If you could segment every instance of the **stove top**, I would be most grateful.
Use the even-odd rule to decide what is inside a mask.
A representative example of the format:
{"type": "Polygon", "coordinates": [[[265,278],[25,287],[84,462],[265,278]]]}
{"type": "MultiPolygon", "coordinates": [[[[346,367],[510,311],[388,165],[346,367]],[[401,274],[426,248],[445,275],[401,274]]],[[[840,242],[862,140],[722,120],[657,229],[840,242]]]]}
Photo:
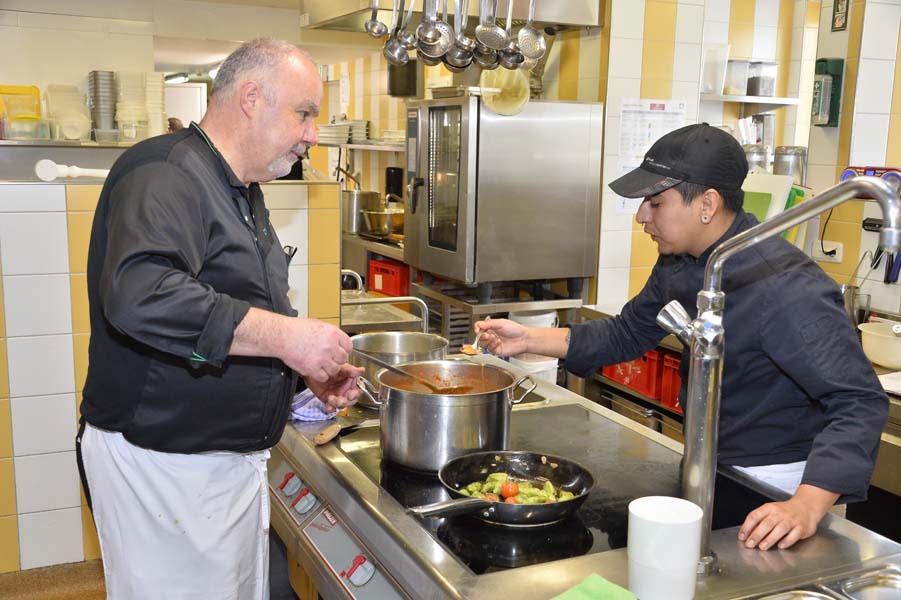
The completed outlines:
{"type": "MultiPolygon", "coordinates": [[[[643,436],[630,430],[624,435],[621,426],[578,405],[564,405],[514,411],[511,426],[511,450],[528,450],[557,455],[576,461],[592,471],[596,483],[585,502],[573,516],[561,522],[539,527],[513,527],[487,523],[474,517],[432,518],[422,520],[423,527],[450,552],[457,556],[473,573],[480,574],[626,547],[628,507],[630,500],[647,495],[679,495],[679,454],[661,446],[648,447],[643,436]]],[[[364,428],[341,438],[340,447],[346,456],[403,506],[409,507],[450,499],[449,495],[435,475],[412,471],[381,459],[378,428],[364,428]]]]}

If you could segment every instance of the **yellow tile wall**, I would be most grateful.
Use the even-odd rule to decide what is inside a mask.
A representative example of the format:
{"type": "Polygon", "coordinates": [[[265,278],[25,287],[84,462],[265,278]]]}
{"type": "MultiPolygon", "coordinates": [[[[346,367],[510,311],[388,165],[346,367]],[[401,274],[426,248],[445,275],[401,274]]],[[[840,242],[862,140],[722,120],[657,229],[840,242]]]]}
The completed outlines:
{"type": "Polygon", "coordinates": [[[14,469],[14,462],[12,458],[4,458],[0,460],[0,516],[16,515],[16,503],[14,469]]]}
{"type": "Polygon", "coordinates": [[[336,264],[311,265],[308,269],[309,275],[308,293],[309,297],[309,314],[310,318],[334,319],[340,319],[340,266],[336,264]]]}
{"type": "Polygon", "coordinates": [[[9,386],[6,339],[0,339],[0,398],[9,398],[9,386]]]}
{"type": "Polygon", "coordinates": [[[14,514],[6,517],[0,517],[0,573],[19,571],[19,550],[17,518],[14,514]]]}
{"type": "Polygon", "coordinates": [[[0,398],[0,458],[8,458],[13,456],[11,424],[11,407],[9,398],[0,398]]]}

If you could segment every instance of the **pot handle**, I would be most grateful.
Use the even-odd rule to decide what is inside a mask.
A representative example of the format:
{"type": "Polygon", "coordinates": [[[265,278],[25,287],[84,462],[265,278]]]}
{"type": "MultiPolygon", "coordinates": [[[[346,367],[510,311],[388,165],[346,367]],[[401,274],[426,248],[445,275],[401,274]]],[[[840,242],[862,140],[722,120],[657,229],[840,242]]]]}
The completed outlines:
{"type": "Polygon", "coordinates": [[[378,398],[378,392],[371,382],[362,376],[357,379],[356,385],[363,395],[365,395],[374,405],[381,406],[381,402],[378,398]]]}
{"type": "Polygon", "coordinates": [[[522,385],[526,380],[532,384],[519,398],[512,399],[512,404],[517,404],[523,401],[525,397],[531,393],[537,388],[538,384],[532,379],[530,375],[525,375],[518,380],[513,387],[515,389],[522,385]]]}
{"type": "Polygon", "coordinates": [[[469,498],[458,498],[430,504],[407,508],[407,512],[423,518],[434,517],[446,517],[473,513],[478,511],[484,509],[482,516],[489,517],[493,516],[494,512],[494,503],[486,500],[471,497],[469,498]]]}

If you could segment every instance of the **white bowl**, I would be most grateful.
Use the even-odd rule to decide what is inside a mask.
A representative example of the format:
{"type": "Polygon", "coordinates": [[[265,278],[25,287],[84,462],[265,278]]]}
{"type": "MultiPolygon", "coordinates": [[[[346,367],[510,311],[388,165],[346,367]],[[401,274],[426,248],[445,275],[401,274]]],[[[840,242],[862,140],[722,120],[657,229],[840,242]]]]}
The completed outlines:
{"type": "Polygon", "coordinates": [[[862,333],[862,344],[865,355],[872,362],[891,369],[901,370],[901,336],[895,335],[892,331],[892,326],[896,323],[888,322],[861,323],[858,328],[862,333]]]}

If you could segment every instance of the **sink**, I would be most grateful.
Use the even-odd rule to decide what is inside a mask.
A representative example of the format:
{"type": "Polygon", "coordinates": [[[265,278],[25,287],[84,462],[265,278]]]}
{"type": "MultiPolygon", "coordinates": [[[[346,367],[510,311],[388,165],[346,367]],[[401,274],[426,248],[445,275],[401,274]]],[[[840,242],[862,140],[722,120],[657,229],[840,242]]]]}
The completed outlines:
{"type": "Polygon", "coordinates": [[[796,589],[754,598],[756,600],[836,600],[837,596],[810,589],[796,589]]]}
{"type": "Polygon", "coordinates": [[[840,593],[842,598],[849,598],[855,600],[901,600],[901,564],[889,564],[881,568],[868,571],[826,584],[825,587],[832,591],[840,593]]]}

